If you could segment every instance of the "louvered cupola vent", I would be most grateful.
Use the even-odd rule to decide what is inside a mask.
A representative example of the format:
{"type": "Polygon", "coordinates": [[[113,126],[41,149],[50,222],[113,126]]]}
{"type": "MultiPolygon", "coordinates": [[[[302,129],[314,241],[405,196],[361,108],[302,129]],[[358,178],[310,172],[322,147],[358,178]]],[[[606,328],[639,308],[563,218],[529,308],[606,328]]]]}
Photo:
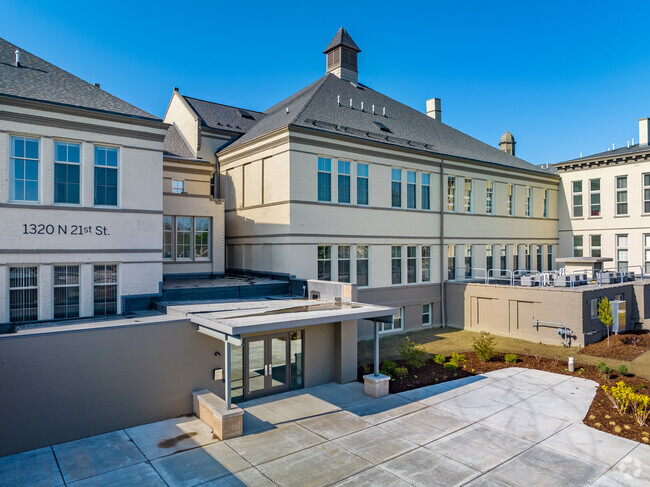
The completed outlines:
{"type": "Polygon", "coordinates": [[[356,84],[358,81],[358,75],[357,54],[361,51],[342,26],[323,53],[327,55],[327,72],[335,75],[345,80],[350,81],[356,84]]]}

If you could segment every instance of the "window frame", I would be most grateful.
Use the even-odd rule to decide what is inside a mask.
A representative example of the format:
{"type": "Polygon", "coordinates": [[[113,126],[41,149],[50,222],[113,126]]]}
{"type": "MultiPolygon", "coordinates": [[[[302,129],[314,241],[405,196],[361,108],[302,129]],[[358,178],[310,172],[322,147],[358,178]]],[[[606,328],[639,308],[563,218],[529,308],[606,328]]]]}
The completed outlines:
{"type": "Polygon", "coordinates": [[[357,245],[355,251],[356,264],[355,277],[355,281],[358,288],[366,288],[370,286],[370,267],[369,263],[370,257],[370,245],[364,244],[362,245],[357,245]],[[366,284],[359,284],[359,263],[365,261],[366,265],[366,269],[365,271],[366,277],[366,284]],[[366,248],[365,255],[366,256],[360,255],[360,249],[366,248]]]}
{"type": "Polygon", "coordinates": [[[396,168],[391,168],[391,208],[403,208],[402,182],[402,169],[396,168]],[[400,204],[396,204],[398,199],[400,204]]]}
{"type": "Polygon", "coordinates": [[[531,186],[527,186],[526,189],[525,207],[525,211],[524,213],[526,217],[531,218],[532,218],[533,214],[533,187],[531,186]]]}
{"type": "Polygon", "coordinates": [[[40,267],[37,265],[26,265],[9,265],[7,275],[8,283],[7,307],[10,323],[22,323],[38,321],[39,317],[39,293],[40,267]],[[20,320],[12,318],[12,312],[17,313],[16,308],[12,309],[13,297],[16,292],[20,292],[22,299],[23,305],[19,310],[21,314],[20,320]],[[20,285],[12,287],[12,278],[11,271],[18,269],[23,269],[23,277],[16,277],[13,279],[22,279],[23,283],[20,285]],[[35,292],[33,299],[33,306],[26,307],[25,303],[33,298],[27,295],[30,291],[35,292]],[[31,281],[32,277],[35,281],[24,286],[24,281],[27,279],[31,281]],[[31,273],[31,275],[25,277],[25,272],[31,273]],[[28,315],[25,313],[34,313],[28,315]]]}
{"type": "Polygon", "coordinates": [[[319,156],[317,163],[317,201],[322,202],[332,202],[332,179],[331,158],[319,156]]]}
{"type": "Polygon", "coordinates": [[[340,282],[351,283],[351,247],[348,243],[343,245],[338,245],[337,250],[337,281],[340,282]],[[342,274],[341,269],[341,264],[344,264],[347,263],[347,280],[342,280],[341,277],[342,274]],[[347,249],[347,258],[344,254],[342,257],[342,250],[347,249]]]}
{"type": "Polygon", "coordinates": [[[429,245],[422,245],[420,249],[420,278],[422,283],[430,283],[432,280],[431,270],[432,247],[429,245]]]}
{"type": "Polygon", "coordinates": [[[163,215],[163,224],[162,228],[163,234],[163,251],[162,253],[163,257],[163,261],[175,261],[175,247],[174,243],[175,241],[174,234],[175,236],[175,221],[174,216],[170,215],[163,215]],[[165,237],[166,233],[170,235],[169,240],[170,250],[169,257],[165,257],[165,237]],[[170,229],[168,230],[165,229],[165,220],[170,218],[170,229]]]}
{"type": "Polygon", "coordinates": [[[465,244],[464,253],[464,265],[465,269],[464,276],[465,279],[469,279],[473,278],[473,248],[472,244],[465,244]]]}
{"type": "Polygon", "coordinates": [[[573,257],[584,257],[584,235],[575,235],[575,233],[572,237],[572,241],[573,257]]]}
{"type": "Polygon", "coordinates": [[[650,173],[643,173],[641,178],[642,182],[642,198],[643,204],[642,213],[645,215],[650,214],[650,173]]]}
{"type": "Polygon", "coordinates": [[[192,260],[198,262],[211,261],[211,253],[212,219],[209,217],[192,217],[192,253],[193,255],[192,260]],[[202,234],[207,234],[207,241],[205,245],[207,252],[207,257],[202,257],[198,256],[197,251],[197,242],[196,240],[198,231],[197,230],[197,224],[199,220],[207,220],[207,230],[199,232],[202,234]]]}
{"type": "Polygon", "coordinates": [[[515,216],[515,185],[511,183],[508,183],[507,188],[507,206],[506,210],[508,216],[515,216]]]}
{"type": "Polygon", "coordinates": [[[448,267],[447,280],[455,281],[457,276],[456,261],[456,245],[448,245],[448,249],[447,266],[448,267]]]}
{"type": "Polygon", "coordinates": [[[470,214],[473,213],[473,179],[469,178],[464,178],[464,191],[463,195],[464,207],[464,213],[470,214]]]}
{"type": "Polygon", "coordinates": [[[41,203],[41,176],[42,166],[40,162],[42,153],[41,144],[41,137],[36,137],[32,135],[20,135],[16,134],[9,137],[9,179],[8,196],[11,203],[27,204],[36,205],[41,203]],[[25,196],[27,182],[33,183],[34,179],[27,179],[27,162],[36,162],[36,172],[37,176],[36,183],[36,199],[26,199],[25,196]],[[36,141],[37,145],[37,158],[27,157],[27,141],[36,141]],[[16,198],[14,192],[14,183],[19,180],[23,183],[23,199],[16,198]],[[14,149],[14,141],[21,138],[23,142],[23,156],[19,156],[13,153],[14,149]],[[17,160],[23,161],[23,178],[17,179],[15,173],[16,166],[14,165],[17,160]]]}
{"type": "Polygon", "coordinates": [[[432,319],[433,303],[424,303],[426,304],[422,304],[421,315],[422,326],[428,326],[432,325],[433,321],[432,319]],[[425,321],[425,315],[429,318],[425,321]]]}
{"type": "Polygon", "coordinates": [[[369,190],[369,164],[357,162],[356,165],[357,190],[356,199],[357,205],[368,206],[370,197],[369,190]],[[365,183],[365,191],[366,201],[364,202],[360,201],[360,195],[364,193],[360,189],[360,183],[365,183]],[[365,175],[359,175],[359,169],[365,167],[365,175]]]}
{"type": "Polygon", "coordinates": [[[77,318],[80,316],[81,284],[81,266],[78,264],[64,264],[53,264],[53,288],[52,299],[53,319],[66,319],[77,318]],[[65,316],[57,316],[57,289],[65,289],[65,305],[58,304],[59,307],[63,306],[65,310],[65,316]],[[75,306],[75,303],[70,304],[68,301],[68,290],[76,288],[77,292],[76,313],[69,313],[70,306],[75,306]],[[66,282],[63,284],[57,284],[56,278],[57,276],[57,268],[65,268],[65,276],[66,282]],[[77,274],[77,283],[68,283],[69,272],[69,268],[76,268],[77,274]]]}
{"type": "Polygon", "coordinates": [[[406,284],[414,284],[418,283],[418,264],[417,245],[406,245],[406,284]]]}
{"type": "Polygon", "coordinates": [[[405,311],[403,306],[398,308],[398,313],[392,316],[394,320],[392,324],[384,323],[379,323],[379,328],[378,332],[381,334],[393,332],[400,331],[404,330],[404,321],[405,311]],[[399,327],[395,327],[395,321],[396,317],[399,322],[399,327]]]}
{"type": "Polygon", "coordinates": [[[584,201],[583,194],[584,188],[582,180],[575,180],[571,182],[571,190],[572,214],[571,212],[572,218],[584,218],[584,201]],[[579,190],[577,190],[576,184],[580,185],[579,186],[579,190]],[[575,203],[579,200],[579,204],[575,203]]]}
{"type": "Polygon", "coordinates": [[[402,260],[403,258],[402,245],[391,245],[391,285],[396,286],[403,284],[403,269],[402,260]],[[399,281],[396,281],[396,276],[399,276],[399,281]]]}
{"type": "Polygon", "coordinates": [[[343,160],[338,160],[337,165],[337,202],[340,204],[352,204],[352,186],[351,182],[352,178],[352,165],[351,161],[343,160]],[[347,185],[347,201],[345,201],[345,193],[342,193],[342,189],[347,185]]]}
{"type": "Polygon", "coordinates": [[[421,186],[421,210],[431,210],[431,200],[430,196],[431,192],[431,174],[425,172],[420,174],[421,186]],[[424,181],[426,177],[426,182],[424,181]]]}
{"type": "Polygon", "coordinates": [[[317,245],[317,280],[332,281],[332,246],[328,244],[317,245]],[[321,265],[323,269],[327,266],[329,276],[327,279],[325,278],[326,274],[321,272],[321,265]],[[323,249],[323,257],[321,257],[321,249],[323,249]]]}
{"type": "Polygon", "coordinates": [[[494,181],[490,180],[486,180],[486,214],[490,215],[494,215],[494,181]]]}
{"type": "Polygon", "coordinates": [[[602,217],[602,210],[601,187],[601,178],[593,178],[588,180],[589,182],[589,218],[598,218],[602,217]],[[593,182],[597,182],[598,186],[597,190],[593,190],[593,182]],[[594,203],[594,196],[598,196],[598,203],[594,203]],[[595,209],[596,205],[599,208],[595,209]],[[596,214],[593,214],[595,210],[596,214]]]}
{"type": "Polygon", "coordinates": [[[615,234],[616,256],[616,269],[622,269],[624,273],[629,269],[629,234],[615,234]],[[619,238],[625,238],[625,246],[620,245],[620,241],[619,238]],[[619,257],[621,256],[620,252],[625,252],[625,261],[619,257]],[[621,266],[621,263],[625,263],[625,267],[621,266]]]}
{"type": "Polygon", "coordinates": [[[550,193],[549,189],[545,189],[544,191],[543,212],[543,218],[549,218],[549,199],[550,193]]]}
{"type": "Polygon", "coordinates": [[[185,192],[185,180],[183,179],[172,179],[172,193],[175,194],[184,194],[185,192]],[[176,184],[176,183],[181,183],[177,189],[176,184]],[[176,190],[180,188],[180,191],[176,190]]]}
{"type": "Polygon", "coordinates": [[[615,181],[616,207],[615,216],[625,216],[629,215],[629,211],[628,186],[627,175],[620,176],[616,176],[615,181]],[[626,185],[623,187],[619,187],[619,181],[623,181],[626,185]],[[624,196],[625,200],[623,201],[619,201],[619,195],[624,196]],[[621,205],[624,205],[625,211],[620,211],[621,205]]]}
{"type": "Polygon", "coordinates": [[[590,234],[589,236],[590,252],[590,256],[593,257],[602,257],[602,235],[600,234],[590,234]],[[594,237],[598,237],[598,245],[594,245],[594,237]],[[594,251],[597,251],[598,255],[594,255],[594,251]]]}
{"type": "MultiPolygon", "coordinates": [[[[112,208],[120,208],[120,197],[121,187],[120,183],[121,167],[121,152],[120,147],[100,144],[93,144],[93,207],[112,208]],[[98,186],[97,179],[97,169],[101,169],[105,170],[105,178],[108,174],[108,171],[115,171],[116,184],[115,189],[115,204],[97,203],[97,190],[98,186]],[[106,155],[106,164],[97,164],[97,149],[103,149],[107,150],[106,155]],[[114,166],[109,165],[108,160],[108,150],[116,150],[116,165],[114,166]]],[[[107,184],[104,184],[105,189],[111,187],[107,184]]],[[[106,201],[106,194],[103,200],[106,201]]]]}
{"type": "Polygon", "coordinates": [[[52,197],[54,205],[69,206],[81,206],[82,200],[83,176],[83,166],[82,162],[83,151],[81,142],[56,139],[53,142],[53,161],[52,184],[52,197]],[[57,181],[56,171],[57,173],[57,165],[66,166],[66,181],[62,183],[66,185],[66,197],[68,194],[68,186],[76,184],[68,182],[68,173],[69,167],[74,167],[78,168],[77,196],[77,202],[64,201],[57,201],[57,184],[61,184],[57,181]],[[74,145],[78,146],[79,154],[79,161],[75,162],[58,160],[58,152],[57,148],[58,144],[66,144],[66,154],[69,154],[69,146],[74,145]]]}
{"type": "Polygon", "coordinates": [[[643,241],[644,247],[643,249],[644,265],[643,269],[644,273],[650,273],[650,233],[644,233],[643,236],[643,241]]]}
{"type": "MultiPolygon", "coordinates": [[[[193,260],[193,255],[194,251],[193,246],[193,234],[194,224],[193,217],[189,216],[179,215],[174,217],[174,242],[175,240],[174,251],[175,261],[187,262],[193,260]],[[179,256],[179,233],[184,235],[189,233],[189,242],[187,243],[188,251],[188,257],[179,256]],[[189,219],[189,230],[179,230],[179,219],[189,219]]],[[[186,244],[182,241],[181,245],[185,248],[186,244]]]]}
{"type": "MultiPolygon", "coordinates": [[[[108,316],[115,315],[120,313],[120,299],[119,284],[120,280],[119,276],[120,270],[120,266],[116,263],[106,263],[98,262],[93,264],[93,316],[108,316]],[[98,287],[112,287],[115,286],[115,312],[113,313],[109,312],[97,313],[97,308],[98,304],[96,291],[98,287]],[[115,280],[114,282],[106,280],[106,271],[108,267],[114,267],[115,269],[114,276],[115,274],[115,280]],[[104,267],[104,281],[97,281],[97,267],[104,267]]],[[[108,301],[106,301],[100,304],[105,307],[108,301]]]]}
{"type": "Polygon", "coordinates": [[[417,171],[412,171],[406,170],[406,209],[417,209],[417,171]]]}
{"type": "Polygon", "coordinates": [[[457,212],[457,178],[454,176],[447,176],[447,212],[457,212]]]}

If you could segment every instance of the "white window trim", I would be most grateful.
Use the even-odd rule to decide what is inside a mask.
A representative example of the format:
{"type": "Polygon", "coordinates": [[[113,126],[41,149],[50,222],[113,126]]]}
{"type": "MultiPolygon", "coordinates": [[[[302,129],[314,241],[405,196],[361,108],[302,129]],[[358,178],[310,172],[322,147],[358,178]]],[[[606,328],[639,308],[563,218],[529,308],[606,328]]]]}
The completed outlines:
{"type": "Polygon", "coordinates": [[[92,206],[96,208],[121,208],[121,194],[123,185],[121,181],[122,163],[122,157],[123,151],[121,146],[117,146],[106,144],[92,144],[93,160],[92,166],[93,170],[92,179],[92,186],[93,190],[92,195],[92,206]],[[117,184],[116,205],[102,205],[94,203],[95,199],[96,185],[94,170],[97,167],[115,169],[117,172],[117,184]],[[108,166],[97,165],[95,158],[95,148],[98,147],[117,149],[117,167],[115,168],[108,166]]]}
{"type": "MultiPolygon", "coordinates": [[[[8,162],[8,175],[9,173],[7,192],[8,201],[13,204],[29,205],[33,206],[41,204],[42,198],[42,181],[43,177],[42,150],[42,136],[31,134],[9,133],[9,138],[7,162],[8,162]],[[11,159],[14,158],[11,156],[12,138],[26,138],[38,140],[38,148],[39,152],[37,162],[38,160],[38,170],[37,191],[38,197],[36,201],[32,200],[16,200],[11,198],[11,183],[13,175],[11,159]]],[[[24,160],[28,158],[20,158],[24,160]]]]}
{"type": "Polygon", "coordinates": [[[185,179],[172,179],[172,193],[175,194],[184,194],[186,193],[185,188],[185,179]],[[176,183],[178,182],[182,183],[182,191],[179,191],[181,192],[175,190],[175,183],[176,183]]]}
{"type": "Polygon", "coordinates": [[[52,193],[52,206],[79,207],[83,206],[84,196],[84,159],[83,157],[84,153],[83,149],[84,145],[82,141],[59,139],[61,138],[55,138],[52,143],[52,149],[53,155],[52,159],[53,163],[52,170],[52,179],[51,183],[52,193]],[[67,203],[55,202],[55,188],[56,184],[55,173],[55,164],[78,165],[79,167],[79,203],[67,203]],[[79,145],[80,155],[80,163],[73,163],[65,161],[56,161],[56,142],[62,143],[75,144],[79,145]]]}

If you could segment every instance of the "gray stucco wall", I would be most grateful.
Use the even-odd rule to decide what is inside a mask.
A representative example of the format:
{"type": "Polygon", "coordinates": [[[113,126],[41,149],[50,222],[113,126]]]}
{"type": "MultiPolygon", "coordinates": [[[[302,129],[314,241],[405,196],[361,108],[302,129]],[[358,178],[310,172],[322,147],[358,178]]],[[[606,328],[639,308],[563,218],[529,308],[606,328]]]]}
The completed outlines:
{"type": "Polygon", "coordinates": [[[50,332],[28,335],[0,335],[0,455],[8,454],[186,414],[192,412],[192,391],[205,388],[222,396],[224,383],[211,380],[212,368],[223,367],[223,344],[217,340],[198,333],[194,324],[185,320],[179,321],[78,331],[50,332]],[[215,356],[216,351],[222,352],[220,357],[215,356]]]}

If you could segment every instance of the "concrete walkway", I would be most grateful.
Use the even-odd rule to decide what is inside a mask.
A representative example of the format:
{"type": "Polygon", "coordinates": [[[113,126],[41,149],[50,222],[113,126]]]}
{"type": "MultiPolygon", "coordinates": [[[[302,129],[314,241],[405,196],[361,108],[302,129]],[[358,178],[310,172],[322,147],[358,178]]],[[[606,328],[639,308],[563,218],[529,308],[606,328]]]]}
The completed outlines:
{"type": "Polygon", "coordinates": [[[598,431],[581,424],[597,389],[594,381],[514,367],[373,400],[363,394],[361,384],[331,384],[287,393],[245,403],[244,436],[222,442],[214,439],[209,428],[193,416],[172,419],[0,458],[0,485],[149,486],[240,486],[318,486],[322,485],[377,486],[558,486],[650,486],[650,447],[598,431]]]}

